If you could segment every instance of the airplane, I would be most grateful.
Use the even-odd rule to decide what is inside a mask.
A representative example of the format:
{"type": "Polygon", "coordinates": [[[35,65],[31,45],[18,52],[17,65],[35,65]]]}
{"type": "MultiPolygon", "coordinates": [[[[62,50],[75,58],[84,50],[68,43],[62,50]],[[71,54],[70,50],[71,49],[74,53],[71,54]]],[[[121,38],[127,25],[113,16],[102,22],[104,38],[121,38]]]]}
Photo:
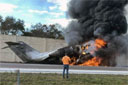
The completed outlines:
{"type": "Polygon", "coordinates": [[[56,49],[54,51],[48,52],[44,52],[42,53],[35,49],[30,46],[24,42],[23,41],[13,42],[12,42],[8,41],[10,42],[5,42],[8,46],[1,48],[3,49],[10,48],[23,62],[24,63],[36,63],[51,64],[62,64],[62,60],[61,62],[62,57],[66,54],[68,54],[71,58],[75,56],[77,60],[76,61],[75,63],[78,64],[82,63],[86,60],[93,58],[94,54],[93,56],[90,51],[92,50],[89,50],[93,48],[92,47],[90,44],[93,42],[86,43],[82,45],[68,46],[56,49]],[[87,49],[83,49],[83,47],[86,48],[86,46],[90,46],[88,50],[87,49]]]}
{"type": "Polygon", "coordinates": [[[57,49],[53,51],[49,52],[44,52],[42,53],[35,49],[30,46],[24,42],[23,41],[19,41],[17,42],[5,42],[8,46],[1,48],[3,49],[10,48],[21,60],[25,63],[40,63],[55,64],[61,64],[62,62],[61,63],[61,58],[66,54],[64,53],[68,53],[67,52],[71,54],[72,52],[72,55],[74,51],[72,47],[69,46],[57,49]]]}

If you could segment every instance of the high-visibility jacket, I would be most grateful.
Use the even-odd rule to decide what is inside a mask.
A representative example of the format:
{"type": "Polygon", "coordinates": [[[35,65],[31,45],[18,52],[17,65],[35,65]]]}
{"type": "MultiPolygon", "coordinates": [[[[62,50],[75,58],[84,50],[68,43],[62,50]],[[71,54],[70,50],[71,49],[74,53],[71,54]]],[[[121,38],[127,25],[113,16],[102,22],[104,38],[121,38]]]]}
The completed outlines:
{"type": "Polygon", "coordinates": [[[65,64],[69,65],[71,60],[69,56],[64,56],[62,59],[63,64],[65,64]]]}

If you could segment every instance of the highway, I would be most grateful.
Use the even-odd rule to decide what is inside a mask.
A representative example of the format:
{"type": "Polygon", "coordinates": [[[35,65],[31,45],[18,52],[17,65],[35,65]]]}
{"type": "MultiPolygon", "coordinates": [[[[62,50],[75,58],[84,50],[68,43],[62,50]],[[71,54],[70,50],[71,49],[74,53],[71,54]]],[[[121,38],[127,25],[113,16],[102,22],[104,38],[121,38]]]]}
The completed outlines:
{"type": "MultiPolygon", "coordinates": [[[[62,65],[58,65],[44,64],[29,64],[13,63],[0,63],[0,72],[15,72],[16,70],[20,70],[21,73],[62,73],[63,66],[62,65]]],[[[70,68],[69,72],[73,74],[106,74],[121,75],[128,75],[128,67],[97,67],[81,66],[70,66],[70,68]]]]}

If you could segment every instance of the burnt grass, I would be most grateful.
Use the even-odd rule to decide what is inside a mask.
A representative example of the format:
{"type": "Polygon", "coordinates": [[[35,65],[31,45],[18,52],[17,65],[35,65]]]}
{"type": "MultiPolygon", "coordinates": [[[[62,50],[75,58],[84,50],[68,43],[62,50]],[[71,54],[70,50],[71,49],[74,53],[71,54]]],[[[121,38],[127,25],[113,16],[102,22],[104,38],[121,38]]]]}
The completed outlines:
{"type": "MultiPolygon", "coordinates": [[[[20,85],[128,85],[128,75],[107,75],[85,74],[71,74],[69,75],[69,79],[63,79],[61,74],[52,74],[36,73],[21,73],[20,76],[20,85]]],[[[17,85],[17,74],[15,73],[0,73],[0,85],[17,85]]]]}

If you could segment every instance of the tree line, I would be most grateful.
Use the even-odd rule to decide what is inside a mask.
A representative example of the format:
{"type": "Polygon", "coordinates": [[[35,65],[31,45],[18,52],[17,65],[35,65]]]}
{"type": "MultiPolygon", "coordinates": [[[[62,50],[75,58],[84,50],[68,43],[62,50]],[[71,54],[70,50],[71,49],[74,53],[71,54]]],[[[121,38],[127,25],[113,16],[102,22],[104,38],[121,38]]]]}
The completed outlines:
{"type": "Polygon", "coordinates": [[[14,17],[10,16],[5,17],[5,18],[4,20],[2,16],[0,16],[0,33],[6,35],[14,35],[29,36],[38,37],[47,38],[62,39],[64,39],[63,34],[63,32],[59,30],[58,31],[58,27],[60,29],[62,29],[61,25],[57,24],[53,24],[49,25],[38,23],[34,25],[30,25],[32,26],[29,28],[25,28],[25,22],[23,20],[19,19],[15,19],[14,17]]]}

